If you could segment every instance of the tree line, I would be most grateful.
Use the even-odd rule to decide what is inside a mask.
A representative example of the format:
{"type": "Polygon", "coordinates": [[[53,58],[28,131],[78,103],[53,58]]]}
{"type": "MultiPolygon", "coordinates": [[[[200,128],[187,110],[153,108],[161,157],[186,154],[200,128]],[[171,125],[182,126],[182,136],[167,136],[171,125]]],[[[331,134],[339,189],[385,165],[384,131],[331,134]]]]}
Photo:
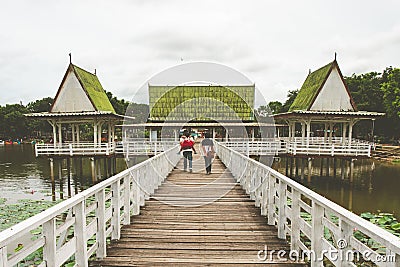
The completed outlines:
{"type": "MultiPolygon", "coordinates": [[[[31,102],[26,105],[21,104],[7,104],[3,106],[0,105],[0,140],[28,140],[43,137],[52,133],[52,129],[49,123],[46,121],[28,118],[24,115],[29,113],[48,112],[50,111],[54,99],[50,97],[45,97],[45,98],[31,102]]],[[[132,122],[138,121],[142,122],[145,117],[147,118],[148,110],[148,105],[142,104],[131,103],[122,99],[118,99],[117,97],[113,96],[111,92],[106,92],[109,99],[117,114],[125,114],[126,110],[129,105],[133,105],[132,110],[136,110],[136,118],[132,122]]]]}
{"type": "MultiPolygon", "coordinates": [[[[397,143],[400,137],[400,68],[388,67],[381,72],[371,72],[363,74],[354,74],[349,77],[344,77],[350,92],[357,106],[358,110],[363,111],[372,111],[385,113],[384,117],[376,120],[373,127],[375,137],[374,141],[397,143]]],[[[274,101],[268,103],[271,113],[276,114],[288,111],[298,93],[299,89],[288,91],[286,102],[274,101]]],[[[371,133],[371,121],[362,121],[356,124],[355,131],[355,135],[366,139],[371,133]]],[[[258,108],[257,113],[265,113],[267,109],[264,105],[258,108]]]]}

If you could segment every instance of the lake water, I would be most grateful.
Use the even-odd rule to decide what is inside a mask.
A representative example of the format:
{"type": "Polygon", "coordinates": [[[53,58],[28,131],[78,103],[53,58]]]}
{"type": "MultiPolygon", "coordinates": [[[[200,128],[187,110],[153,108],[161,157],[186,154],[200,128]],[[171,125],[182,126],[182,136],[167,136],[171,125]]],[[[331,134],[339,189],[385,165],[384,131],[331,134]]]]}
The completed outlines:
{"type": "MultiPolygon", "coordinates": [[[[55,181],[53,185],[50,178],[50,167],[48,159],[35,158],[32,145],[7,145],[0,147],[0,198],[6,198],[8,203],[13,203],[21,199],[39,199],[48,200],[64,198],[68,197],[68,192],[74,194],[92,185],[89,159],[83,159],[83,174],[72,173],[70,185],[68,189],[68,173],[65,161],[62,167],[62,181],[58,177],[57,162],[55,166],[55,181]]],[[[300,182],[331,200],[358,214],[367,211],[374,212],[378,211],[394,213],[400,218],[400,164],[393,164],[382,162],[375,162],[375,170],[371,171],[372,160],[357,160],[355,166],[355,181],[353,187],[346,181],[342,182],[338,171],[338,177],[314,176],[310,185],[305,180],[300,182]]],[[[124,159],[117,159],[117,169],[121,172],[125,167],[124,159]]],[[[283,161],[275,166],[282,172],[286,171],[283,161]]],[[[315,167],[320,166],[315,161],[315,167]]]]}
{"type": "MultiPolygon", "coordinates": [[[[330,176],[326,176],[326,160],[325,163],[324,172],[322,176],[320,174],[320,159],[313,159],[313,172],[311,183],[307,183],[307,174],[303,181],[298,177],[294,179],[300,183],[338,204],[352,211],[357,214],[368,211],[373,212],[382,212],[393,213],[400,218],[400,164],[396,164],[369,159],[360,159],[355,161],[354,174],[354,181],[351,186],[348,179],[348,172],[345,181],[341,181],[340,166],[338,163],[336,177],[333,177],[333,170],[330,171],[330,176]]],[[[283,157],[280,162],[272,167],[285,174],[285,160],[283,157]]],[[[300,177],[300,169],[298,173],[300,177]]]]}

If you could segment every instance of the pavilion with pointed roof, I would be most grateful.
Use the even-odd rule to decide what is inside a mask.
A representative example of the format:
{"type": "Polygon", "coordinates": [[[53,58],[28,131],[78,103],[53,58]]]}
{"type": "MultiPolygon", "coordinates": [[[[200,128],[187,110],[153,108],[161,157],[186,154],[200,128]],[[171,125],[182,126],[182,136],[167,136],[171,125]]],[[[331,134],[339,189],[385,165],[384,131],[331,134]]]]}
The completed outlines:
{"type": "Polygon", "coordinates": [[[384,115],[383,113],[363,111],[359,111],[351,95],[335,57],[335,60],[313,72],[310,72],[298,93],[288,112],[274,115],[274,119],[285,121],[289,128],[289,132],[287,140],[287,153],[295,155],[311,155],[315,154],[333,156],[370,156],[370,152],[371,148],[368,142],[353,139],[353,128],[355,124],[361,120],[373,120],[384,115]],[[301,125],[301,136],[296,136],[296,127],[301,125]],[[318,133],[317,129],[323,126],[323,130],[318,133]]]}
{"type": "Polygon", "coordinates": [[[25,115],[30,118],[46,120],[50,123],[53,129],[53,137],[52,144],[36,144],[36,156],[75,156],[90,156],[109,155],[115,153],[115,124],[124,117],[117,114],[110,102],[95,72],[91,73],[73,64],[70,59],[70,63],[59,87],[53,103],[49,112],[34,113],[25,115]],[[81,134],[88,125],[92,125],[93,129],[93,135],[92,140],[82,140],[81,134]]]}

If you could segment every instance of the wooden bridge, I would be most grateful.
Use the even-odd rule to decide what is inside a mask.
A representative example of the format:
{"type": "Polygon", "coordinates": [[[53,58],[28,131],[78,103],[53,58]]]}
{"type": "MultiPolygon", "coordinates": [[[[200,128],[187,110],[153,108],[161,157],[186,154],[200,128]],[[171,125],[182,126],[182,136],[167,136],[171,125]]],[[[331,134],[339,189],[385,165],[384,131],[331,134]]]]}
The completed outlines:
{"type": "Polygon", "coordinates": [[[187,266],[206,265],[245,265],[264,264],[285,265],[304,265],[305,260],[313,266],[333,265],[338,266],[354,266],[366,263],[375,266],[400,266],[400,239],[270,168],[239,153],[221,144],[216,142],[218,159],[214,163],[213,174],[208,176],[199,171],[202,160],[196,161],[194,174],[179,170],[180,159],[177,146],[172,148],[126,170],[62,202],[43,212],[0,233],[0,267],[20,265],[47,266],[61,266],[69,262],[74,266],[100,266],[175,265],[187,266]]]}
{"type": "MultiPolygon", "coordinates": [[[[104,260],[91,262],[91,266],[129,266],[146,264],[152,266],[163,265],[174,266],[235,265],[240,266],[261,263],[257,256],[259,250],[263,250],[266,244],[269,249],[289,251],[289,246],[287,242],[277,238],[277,231],[275,227],[268,225],[259,210],[218,158],[213,165],[213,173],[209,175],[204,175],[204,160],[198,156],[194,158],[194,173],[183,172],[182,159],[178,165],[178,169],[174,169],[164,182],[142,209],[139,215],[132,218],[134,223],[122,229],[122,236],[120,240],[110,245],[107,251],[107,256],[104,260]]],[[[294,262],[287,262],[287,258],[279,259],[275,256],[267,262],[277,266],[284,265],[295,266],[294,262]]]]}

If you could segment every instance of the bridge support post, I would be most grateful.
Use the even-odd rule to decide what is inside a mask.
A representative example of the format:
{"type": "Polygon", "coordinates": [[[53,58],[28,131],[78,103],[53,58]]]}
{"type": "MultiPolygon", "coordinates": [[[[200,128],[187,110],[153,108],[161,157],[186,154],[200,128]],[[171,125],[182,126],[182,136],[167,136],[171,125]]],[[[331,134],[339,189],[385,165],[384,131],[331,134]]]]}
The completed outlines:
{"type": "Polygon", "coordinates": [[[301,163],[301,180],[304,180],[304,167],[305,169],[304,164],[304,159],[302,158],[300,159],[301,163]]]}
{"type": "Polygon", "coordinates": [[[341,159],[341,180],[344,180],[345,178],[345,159],[341,159]]]}
{"type": "Polygon", "coordinates": [[[337,175],[337,159],[335,158],[333,158],[333,175],[335,179],[337,175]]]}
{"type": "Polygon", "coordinates": [[[310,183],[311,183],[312,167],[312,158],[308,158],[308,173],[307,182],[310,183]]]}
{"type": "Polygon", "coordinates": [[[95,160],[92,156],[92,158],[90,158],[91,167],[92,181],[94,184],[96,181],[96,173],[95,164],[95,160]]]}
{"type": "Polygon", "coordinates": [[[355,159],[351,159],[350,162],[350,175],[349,177],[350,183],[353,183],[354,177],[354,163],[355,159]]]}
{"type": "Polygon", "coordinates": [[[326,177],[330,177],[330,163],[331,163],[329,158],[327,158],[326,161],[327,165],[326,163],[326,177]]]}

